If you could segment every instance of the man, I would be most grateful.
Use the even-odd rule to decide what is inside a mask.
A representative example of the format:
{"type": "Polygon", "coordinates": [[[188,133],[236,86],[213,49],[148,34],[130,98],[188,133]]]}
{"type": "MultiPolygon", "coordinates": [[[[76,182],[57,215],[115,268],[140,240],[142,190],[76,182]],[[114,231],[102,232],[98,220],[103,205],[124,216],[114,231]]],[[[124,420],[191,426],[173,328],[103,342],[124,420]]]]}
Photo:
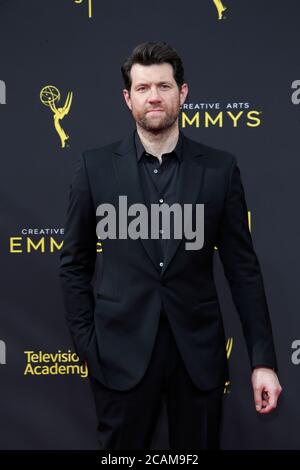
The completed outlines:
{"type": "MultiPolygon", "coordinates": [[[[178,115],[188,93],[182,62],[175,50],[165,43],[146,42],[136,47],[121,68],[125,84],[123,95],[136,123],[135,131],[118,142],[83,153],[78,162],[71,186],[60,272],[68,322],[76,350],[81,360],[87,362],[98,415],[98,435],[101,449],[149,449],[163,396],[167,403],[170,449],[218,449],[219,445],[223,390],[228,374],[223,323],[213,276],[213,247],[217,246],[242,324],[251,364],[255,406],[259,413],[268,413],[275,408],[281,389],[276,373],[277,365],[268,310],[261,271],[253,246],[247,222],[247,209],[239,171],[235,157],[228,153],[203,145],[188,138],[179,130],[178,115]],[[150,210],[155,204],[165,208],[177,203],[183,209],[192,205],[192,216],[185,218],[194,225],[199,207],[204,203],[204,241],[199,249],[187,249],[187,236],[176,237],[175,216],[168,238],[164,232],[165,215],[158,221],[159,237],[129,236],[115,229],[135,214],[136,204],[142,204],[150,210]],[[102,254],[96,257],[96,246],[101,226],[102,254]],[[119,206],[120,196],[126,197],[128,214],[119,206]],[[116,219],[101,217],[113,207],[116,211],[116,219]],[[106,238],[102,223],[104,219],[112,234],[106,238]]],[[[143,221],[141,230],[153,222],[149,214],[143,221]]]]}

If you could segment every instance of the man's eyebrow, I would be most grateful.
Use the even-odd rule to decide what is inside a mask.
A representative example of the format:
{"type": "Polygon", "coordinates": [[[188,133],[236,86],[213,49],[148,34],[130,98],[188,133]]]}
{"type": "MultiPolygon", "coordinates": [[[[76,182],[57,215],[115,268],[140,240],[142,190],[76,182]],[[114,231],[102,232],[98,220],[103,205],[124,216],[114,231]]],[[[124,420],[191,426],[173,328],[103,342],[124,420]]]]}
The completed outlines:
{"type": "MultiPolygon", "coordinates": [[[[166,80],[162,81],[156,83],[159,85],[164,84],[168,84],[171,85],[172,83],[166,80]]],[[[140,82],[136,84],[135,87],[148,85],[149,83],[144,82],[140,82]]]]}

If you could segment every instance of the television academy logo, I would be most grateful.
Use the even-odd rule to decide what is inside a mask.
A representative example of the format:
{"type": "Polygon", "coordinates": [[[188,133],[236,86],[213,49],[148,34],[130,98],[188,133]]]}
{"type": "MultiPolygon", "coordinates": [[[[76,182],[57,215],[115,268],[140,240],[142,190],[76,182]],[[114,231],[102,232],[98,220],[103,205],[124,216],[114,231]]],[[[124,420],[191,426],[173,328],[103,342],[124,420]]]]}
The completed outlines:
{"type": "Polygon", "coordinates": [[[4,81],[2,80],[0,80],[0,104],[6,104],[6,85],[4,81]]]}
{"type": "Polygon", "coordinates": [[[88,368],[86,363],[82,364],[77,354],[70,349],[67,351],[58,350],[54,352],[45,352],[41,350],[37,351],[31,350],[24,351],[26,359],[26,365],[24,371],[24,376],[49,376],[78,375],[83,378],[88,377],[88,368]]]}
{"type": "Polygon", "coordinates": [[[0,340],[0,365],[5,365],[6,363],[6,343],[2,340],[0,340]]]}

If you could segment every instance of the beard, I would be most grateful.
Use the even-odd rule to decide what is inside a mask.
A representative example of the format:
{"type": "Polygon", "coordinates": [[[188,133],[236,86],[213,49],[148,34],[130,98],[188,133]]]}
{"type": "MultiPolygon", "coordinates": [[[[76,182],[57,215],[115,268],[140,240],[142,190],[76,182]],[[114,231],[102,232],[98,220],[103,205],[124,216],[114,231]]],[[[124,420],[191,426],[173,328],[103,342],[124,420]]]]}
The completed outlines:
{"type": "MultiPolygon", "coordinates": [[[[177,119],[179,114],[180,106],[178,102],[178,106],[171,111],[165,110],[157,115],[154,113],[149,113],[145,112],[141,113],[136,112],[133,108],[132,113],[133,117],[140,127],[149,132],[161,132],[173,126],[177,119]]],[[[157,108],[160,109],[159,105],[157,108]]]]}

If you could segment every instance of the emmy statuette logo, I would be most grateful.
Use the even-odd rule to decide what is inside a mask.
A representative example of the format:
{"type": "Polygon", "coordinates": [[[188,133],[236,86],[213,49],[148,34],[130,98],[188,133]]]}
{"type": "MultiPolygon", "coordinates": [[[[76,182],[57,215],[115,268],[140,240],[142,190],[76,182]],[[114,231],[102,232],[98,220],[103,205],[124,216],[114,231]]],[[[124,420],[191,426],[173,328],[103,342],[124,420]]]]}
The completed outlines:
{"type": "Polygon", "coordinates": [[[218,16],[218,20],[221,20],[226,19],[226,16],[224,16],[224,13],[227,9],[227,7],[223,4],[221,0],[213,0],[215,6],[217,10],[218,16]]]}
{"type": "Polygon", "coordinates": [[[61,148],[66,148],[66,141],[69,137],[61,126],[60,121],[69,113],[72,102],[73,92],[68,92],[67,97],[65,103],[63,107],[57,107],[56,103],[60,101],[61,97],[59,90],[54,86],[48,85],[43,87],[40,93],[40,99],[42,103],[46,106],[50,108],[53,113],[54,126],[60,138],[61,144],[61,148]]]}
{"type": "Polygon", "coordinates": [[[92,12],[92,0],[73,0],[75,4],[80,5],[84,4],[86,1],[88,5],[88,18],[92,18],[93,13],[92,12]]]}

